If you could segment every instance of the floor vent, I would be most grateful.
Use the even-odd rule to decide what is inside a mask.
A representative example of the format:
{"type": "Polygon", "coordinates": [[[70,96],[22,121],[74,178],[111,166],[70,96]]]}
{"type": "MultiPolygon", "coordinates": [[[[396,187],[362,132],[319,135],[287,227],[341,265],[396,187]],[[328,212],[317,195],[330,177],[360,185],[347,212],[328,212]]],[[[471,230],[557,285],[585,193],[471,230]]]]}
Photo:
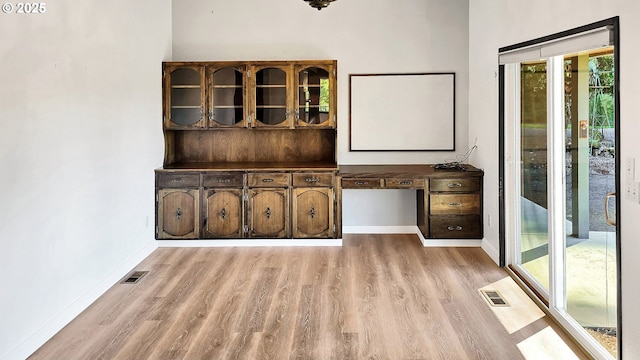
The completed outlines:
{"type": "Polygon", "coordinates": [[[494,290],[480,290],[480,291],[488,302],[489,302],[491,306],[502,307],[506,307],[510,306],[508,303],[498,291],[494,290]]]}
{"type": "Polygon", "coordinates": [[[134,271],[130,273],[119,283],[124,284],[134,284],[136,283],[149,272],[147,271],[134,271]]]}

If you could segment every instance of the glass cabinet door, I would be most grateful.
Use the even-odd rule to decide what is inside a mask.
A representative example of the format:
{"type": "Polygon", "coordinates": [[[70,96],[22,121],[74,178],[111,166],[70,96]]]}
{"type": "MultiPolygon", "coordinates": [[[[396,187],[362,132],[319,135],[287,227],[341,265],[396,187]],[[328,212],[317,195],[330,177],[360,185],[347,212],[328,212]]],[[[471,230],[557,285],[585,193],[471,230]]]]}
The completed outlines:
{"type": "Polygon", "coordinates": [[[289,106],[288,83],[288,72],[286,68],[274,67],[268,67],[255,70],[255,126],[282,127],[290,127],[291,110],[289,106]]]}
{"type": "Polygon", "coordinates": [[[211,87],[209,98],[210,103],[209,112],[209,127],[240,126],[246,126],[244,109],[245,109],[244,80],[245,72],[244,68],[226,67],[225,68],[211,69],[210,79],[211,87]]]}
{"type": "Polygon", "coordinates": [[[333,87],[332,75],[333,71],[329,68],[313,67],[297,68],[296,121],[296,126],[310,126],[333,127],[333,87]]]}
{"type": "Polygon", "coordinates": [[[173,67],[168,69],[167,87],[166,89],[167,109],[165,115],[167,116],[166,123],[166,128],[195,127],[200,128],[206,126],[204,119],[204,72],[202,67],[173,67]]]}

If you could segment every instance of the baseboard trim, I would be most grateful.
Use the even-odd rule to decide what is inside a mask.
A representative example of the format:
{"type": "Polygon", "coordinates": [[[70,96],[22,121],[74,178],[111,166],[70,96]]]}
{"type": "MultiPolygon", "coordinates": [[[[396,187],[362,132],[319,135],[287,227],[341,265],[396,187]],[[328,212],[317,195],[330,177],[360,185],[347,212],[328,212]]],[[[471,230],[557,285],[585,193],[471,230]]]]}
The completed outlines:
{"type": "Polygon", "coordinates": [[[342,239],[297,239],[227,239],[205,240],[157,240],[158,247],[166,248],[169,247],[299,247],[322,246],[342,246],[342,239]]]}
{"type": "Polygon", "coordinates": [[[66,308],[57,314],[43,325],[31,335],[26,338],[7,353],[3,355],[0,359],[4,360],[17,359],[26,359],[87,308],[110,288],[120,280],[130,271],[153,252],[157,247],[156,242],[151,242],[116,266],[114,270],[108,275],[99,281],[95,285],[73,302],[66,308]]]}
{"type": "Polygon", "coordinates": [[[481,244],[482,249],[488,254],[497,265],[499,265],[500,254],[499,249],[496,248],[489,243],[489,241],[483,240],[481,244]]]}
{"type": "Polygon", "coordinates": [[[417,226],[343,226],[342,230],[344,234],[408,234],[419,232],[417,226]]]}
{"type": "Polygon", "coordinates": [[[343,226],[343,234],[416,234],[424,247],[481,247],[482,240],[478,239],[428,239],[424,237],[417,226],[343,226]]]}

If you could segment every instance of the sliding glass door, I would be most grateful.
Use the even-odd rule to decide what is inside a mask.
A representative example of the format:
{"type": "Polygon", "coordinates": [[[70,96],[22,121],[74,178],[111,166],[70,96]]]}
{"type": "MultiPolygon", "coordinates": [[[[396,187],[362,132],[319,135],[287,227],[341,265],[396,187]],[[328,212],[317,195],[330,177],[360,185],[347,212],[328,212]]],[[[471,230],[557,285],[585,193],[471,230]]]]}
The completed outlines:
{"type": "Polygon", "coordinates": [[[619,250],[616,215],[616,190],[619,185],[616,154],[618,134],[616,48],[611,40],[617,37],[617,18],[608,27],[598,24],[565,37],[549,38],[520,47],[516,46],[501,52],[503,83],[501,101],[504,121],[503,144],[503,204],[506,263],[549,308],[552,315],[576,337],[595,358],[616,359],[618,347],[619,250]]]}

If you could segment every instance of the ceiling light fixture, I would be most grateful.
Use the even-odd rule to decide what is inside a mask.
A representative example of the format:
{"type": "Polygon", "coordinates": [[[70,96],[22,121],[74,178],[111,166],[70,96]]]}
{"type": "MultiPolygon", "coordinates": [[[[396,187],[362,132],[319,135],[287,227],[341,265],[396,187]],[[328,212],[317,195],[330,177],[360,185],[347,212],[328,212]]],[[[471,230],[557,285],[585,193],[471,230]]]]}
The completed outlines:
{"type": "Polygon", "coordinates": [[[324,8],[328,7],[331,2],[335,1],[337,0],[303,0],[308,3],[309,3],[310,6],[320,10],[324,8]]]}

